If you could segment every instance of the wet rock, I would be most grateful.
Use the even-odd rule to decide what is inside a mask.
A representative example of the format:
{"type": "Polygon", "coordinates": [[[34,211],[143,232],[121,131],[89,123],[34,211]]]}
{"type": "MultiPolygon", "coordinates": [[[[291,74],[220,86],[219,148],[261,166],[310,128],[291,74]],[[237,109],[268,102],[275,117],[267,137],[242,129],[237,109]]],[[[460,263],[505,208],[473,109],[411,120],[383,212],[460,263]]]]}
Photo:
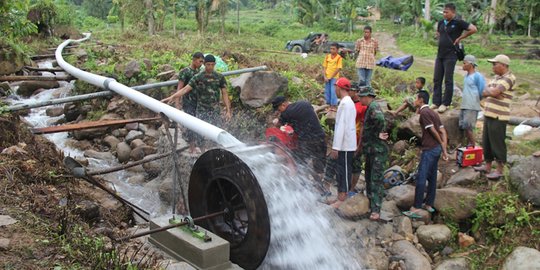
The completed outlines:
{"type": "Polygon", "coordinates": [[[150,128],[148,130],[144,131],[145,135],[146,136],[150,137],[154,139],[158,139],[159,137],[159,133],[156,129],[150,128]]]}
{"type": "Polygon", "coordinates": [[[400,155],[404,154],[408,147],[409,146],[408,141],[404,140],[400,140],[394,144],[392,148],[392,152],[396,153],[400,155]]]}
{"type": "Polygon", "coordinates": [[[116,152],[117,158],[120,163],[123,163],[129,161],[131,152],[131,149],[129,145],[125,142],[119,142],[121,143],[117,144],[116,152]]]}
{"type": "Polygon", "coordinates": [[[240,99],[245,104],[252,107],[257,108],[269,103],[277,94],[277,93],[286,91],[288,87],[288,80],[278,73],[271,71],[258,71],[260,72],[249,73],[245,73],[236,78],[231,79],[231,85],[236,89],[240,91],[240,99]]]}
{"type": "Polygon", "coordinates": [[[476,172],[472,167],[468,167],[466,168],[462,168],[447,181],[446,185],[450,186],[457,185],[469,185],[474,183],[476,179],[480,178],[480,172],[476,172]]]}
{"type": "Polygon", "coordinates": [[[51,107],[46,109],[46,115],[50,117],[57,117],[63,115],[64,111],[65,110],[61,107],[51,107]]]}
{"type": "Polygon", "coordinates": [[[156,77],[157,80],[161,81],[165,81],[170,80],[172,76],[174,76],[176,72],[173,70],[168,70],[170,71],[165,71],[157,74],[156,77]]]}
{"type": "Polygon", "coordinates": [[[419,241],[427,250],[434,251],[442,249],[450,240],[452,235],[451,231],[446,225],[440,224],[435,224],[433,225],[428,225],[420,226],[416,231],[419,241]]]}
{"type": "Polygon", "coordinates": [[[133,140],[138,139],[142,139],[144,138],[144,134],[140,131],[134,130],[130,130],[126,136],[125,135],[125,140],[127,143],[131,143],[133,140]]]}
{"type": "Polygon", "coordinates": [[[532,248],[520,246],[520,247],[515,248],[513,252],[506,258],[500,270],[523,270],[536,269],[540,269],[540,251],[532,248]]]}
{"type": "Polygon", "coordinates": [[[378,247],[373,247],[364,252],[361,253],[362,263],[363,261],[363,266],[369,269],[383,270],[387,270],[389,266],[389,262],[388,257],[382,248],[378,247]]]}
{"type": "Polygon", "coordinates": [[[466,258],[452,258],[454,259],[449,259],[444,261],[438,265],[435,269],[436,270],[470,270],[470,266],[466,258]]]}
{"type": "Polygon", "coordinates": [[[531,156],[520,161],[510,169],[510,180],[512,185],[516,187],[521,198],[526,201],[529,201],[536,206],[540,206],[540,158],[531,156]]]}
{"type": "Polygon", "coordinates": [[[132,141],[131,140],[130,147],[133,149],[137,148],[137,147],[145,145],[145,143],[140,139],[136,139],[132,141]]]}
{"type": "Polygon", "coordinates": [[[407,209],[407,210],[414,204],[415,188],[414,186],[410,185],[401,185],[390,188],[387,192],[386,199],[395,201],[397,206],[402,209],[407,209]]]}
{"type": "MultiPolygon", "coordinates": [[[[154,161],[148,162],[142,165],[147,174],[151,176],[149,177],[154,177],[159,175],[161,172],[163,168],[163,160],[156,160],[154,161]]],[[[154,154],[152,155],[148,155],[147,158],[151,158],[157,155],[158,154],[154,154]]]]}
{"type": "Polygon", "coordinates": [[[127,182],[133,185],[143,185],[145,182],[145,176],[141,174],[131,175],[127,180],[127,182]]]}
{"type": "Polygon", "coordinates": [[[143,123],[139,123],[138,128],[138,130],[143,131],[141,132],[145,133],[147,132],[149,128],[148,125],[147,125],[143,123]]]}
{"type": "MultiPolygon", "coordinates": [[[[449,140],[449,145],[454,146],[458,146],[462,140],[463,142],[464,136],[459,128],[459,110],[451,110],[439,115],[442,123],[447,131],[449,140]]],[[[400,137],[407,138],[414,136],[421,139],[421,129],[419,123],[419,114],[414,115],[405,121],[399,124],[398,131],[400,137]]]]}
{"type": "Polygon", "coordinates": [[[64,105],[64,113],[66,121],[69,122],[76,120],[80,115],[81,114],[80,107],[79,107],[76,105],[71,103],[67,103],[69,104],[64,105]]]}
{"type": "Polygon", "coordinates": [[[103,140],[104,143],[109,147],[111,151],[115,151],[117,147],[117,146],[120,142],[120,140],[114,136],[108,135],[110,136],[106,136],[103,140]]]}
{"type": "Polygon", "coordinates": [[[90,140],[101,137],[107,133],[107,127],[102,127],[100,128],[94,128],[88,129],[76,130],[72,132],[74,138],[78,140],[86,140],[84,139],[90,140]]]}
{"type": "Polygon", "coordinates": [[[403,257],[404,264],[406,268],[404,269],[431,269],[430,263],[429,263],[428,259],[423,256],[411,243],[405,240],[401,240],[394,243],[390,249],[390,250],[393,255],[397,255],[403,257]]]}
{"type": "Polygon", "coordinates": [[[99,205],[94,202],[86,200],[83,201],[79,202],[76,204],[75,213],[76,213],[87,222],[94,222],[100,219],[100,212],[99,205]]]}
{"type": "Polygon", "coordinates": [[[406,236],[410,234],[413,234],[413,230],[411,221],[409,217],[403,216],[398,216],[400,217],[396,217],[393,219],[394,227],[394,231],[399,234],[405,237],[406,236]]]}
{"type": "Polygon", "coordinates": [[[82,165],[84,166],[88,166],[89,164],[89,162],[87,158],[79,156],[75,157],[74,159],[82,165]]]}
{"type": "Polygon", "coordinates": [[[0,227],[7,226],[14,224],[18,222],[17,220],[8,215],[0,215],[0,227]]]}
{"type": "Polygon", "coordinates": [[[438,189],[436,195],[435,203],[434,207],[438,210],[439,213],[456,221],[460,221],[472,216],[473,212],[476,207],[476,198],[477,192],[473,190],[465,188],[457,187],[446,187],[448,188],[438,189]]]}
{"type": "Polygon", "coordinates": [[[139,124],[140,123],[129,123],[127,124],[126,124],[124,128],[128,130],[129,131],[134,130],[138,130],[139,124]]]}
{"type": "Polygon", "coordinates": [[[352,220],[356,220],[366,215],[369,211],[369,199],[362,194],[358,194],[348,199],[343,203],[340,206],[337,210],[338,215],[342,217],[347,218],[352,220]]]}
{"type": "Polygon", "coordinates": [[[135,60],[131,60],[133,61],[128,62],[125,67],[124,70],[124,76],[128,79],[129,79],[140,74],[141,70],[141,68],[139,62],[135,60]]]}
{"type": "Polygon", "coordinates": [[[452,248],[448,246],[446,246],[446,248],[445,246],[441,252],[441,255],[444,256],[448,256],[452,254],[454,252],[453,248],[452,248]]]}
{"type": "Polygon", "coordinates": [[[114,156],[109,152],[100,152],[93,150],[87,150],[84,152],[84,156],[88,158],[94,158],[100,160],[113,160],[114,158],[114,156]]]}
{"type": "Polygon", "coordinates": [[[9,75],[19,71],[23,68],[24,64],[24,58],[23,54],[17,52],[17,50],[6,44],[3,44],[2,53],[0,56],[0,75],[9,75]]]}
{"type": "Polygon", "coordinates": [[[61,87],[57,81],[23,81],[23,82],[19,84],[19,86],[17,90],[17,94],[23,97],[30,97],[36,90],[41,89],[49,89],[61,87]]]}
{"type": "Polygon", "coordinates": [[[10,248],[10,244],[11,240],[7,238],[0,238],[0,251],[5,251],[9,249],[10,248]]]}
{"type": "Polygon", "coordinates": [[[166,178],[159,184],[158,193],[161,200],[167,203],[171,203],[172,201],[172,193],[173,183],[172,178],[166,178]]]}
{"type": "Polygon", "coordinates": [[[153,154],[157,152],[156,148],[145,145],[143,145],[133,149],[130,154],[130,158],[135,161],[143,159],[146,155],[148,155],[153,154]]]}
{"type": "Polygon", "coordinates": [[[0,96],[7,96],[11,94],[12,92],[12,90],[8,82],[1,82],[0,85],[0,96]]]}

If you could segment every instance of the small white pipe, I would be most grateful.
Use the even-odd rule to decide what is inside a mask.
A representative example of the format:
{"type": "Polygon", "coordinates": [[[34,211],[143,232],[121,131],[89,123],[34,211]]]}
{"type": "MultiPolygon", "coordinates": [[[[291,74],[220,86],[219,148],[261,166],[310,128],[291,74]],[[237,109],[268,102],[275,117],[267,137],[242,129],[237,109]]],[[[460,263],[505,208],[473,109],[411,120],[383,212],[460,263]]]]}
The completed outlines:
{"type": "Polygon", "coordinates": [[[131,88],[120,83],[113,79],[83,71],[65,62],[62,56],[62,51],[64,47],[73,42],[79,43],[90,38],[91,33],[84,33],[85,37],[78,40],[67,40],[58,46],[55,52],[55,56],[59,66],[63,68],[68,73],[75,77],[98,87],[113,91],[132,100],[137,103],[157,113],[164,113],[170,119],[182,125],[196,133],[219,144],[224,147],[229,147],[243,144],[238,139],[222,129],[181,111],[169,105],[163,103],[131,88]]]}

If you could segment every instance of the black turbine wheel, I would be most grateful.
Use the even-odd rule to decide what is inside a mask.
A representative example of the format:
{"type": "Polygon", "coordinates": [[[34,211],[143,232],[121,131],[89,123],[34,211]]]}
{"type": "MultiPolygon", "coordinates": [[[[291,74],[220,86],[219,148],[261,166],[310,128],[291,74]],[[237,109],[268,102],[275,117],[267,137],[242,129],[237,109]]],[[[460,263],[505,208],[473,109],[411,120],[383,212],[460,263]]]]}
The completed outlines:
{"type": "Polygon", "coordinates": [[[230,260],[244,269],[255,269],[261,264],[265,257],[270,243],[270,224],[267,206],[261,187],[249,167],[235,155],[228,151],[221,149],[213,149],[203,154],[196,162],[191,173],[188,194],[190,214],[194,218],[218,212],[225,211],[223,215],[201,221],[196,224],[209,230],[230,242],[230,260]]]}

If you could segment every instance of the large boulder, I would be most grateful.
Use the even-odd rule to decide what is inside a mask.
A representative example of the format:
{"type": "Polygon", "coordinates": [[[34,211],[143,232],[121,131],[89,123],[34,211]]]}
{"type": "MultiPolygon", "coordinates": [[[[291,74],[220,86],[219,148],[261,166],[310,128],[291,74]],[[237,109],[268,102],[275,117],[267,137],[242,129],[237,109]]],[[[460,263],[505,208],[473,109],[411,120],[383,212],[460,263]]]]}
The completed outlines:
{"type": "Polygon", "coordinates": [[[110,136],[106,136],[103,140],[103,143],[108,146],[111,150],[111,151],[115,151],[117,147],[117,146],[120,142],[120,140],[114,136],[108,135],[110,136]]]}
{"type": "Polygon", "coordinates": [[[238,77],[231,80],[231,85],[235,88],[240,91],[240,98],[243,103],[252,107],[257,108],[269,103],[274,98],[278,92],[283,92],[287,90],[288,84],[288,79],[273,71],[258,71],[260,72],[249,73],[245,73],[238,77]]]}
{"type": "Polygon", "coordinates": [[[515,248],[513,252],[506,258],[502,267],[501,266],[501,270],[521,270],[540,269],[540,251],[535,249],[521,246],[516,248],[515,248]]]}
{"type": "Polygon", "coordinates": [[[459,187],[446,187],[448,188],[438,189],[436,193],[435,207],[441,214],[454,220],[455,221],[460,221],[472,216],[473,213],[476,207],[476,200],[477,192],[473,190],[465,188],[459,187]]]}
{"type": "Polygon", "coordinates": [[[435,269],[436,270],[469,270],[471,269],[468,261],[466,258],[452,258],[454,259],[449,259],[444,261],[438,265],[435,269]]]}
{"type": "Polygon", "coordinates": [[[364,216],[370,211],[369,206],[369,199],[362,194],[358,194],[348,199],[343,203],[340,206],[337,210],[338,214],[343,217],[349,219],[356,220],[364,216]]]}
{"type": "Polygon", "coordinates": [[[432,251],[436,251],[442,249],[450,240],[452,236],[451,230],[445,225],[441,224],[435,224],[433,225],[424,225],[419,227],[416,232],[418,237],[419,242],[428,250],[432,251]]]}
{"type": "Polygon", "coordinates": [[[414,186],[410,185],[401,185],[393,187],[391,189],[387,190],[387,192],[386,199],[395,201],[397,206],[402,209],[408,209],[414,204],[415,188],[414,186]]]}
{"type": "MultiPolygon", "coordinates": [[[[449,145],[456,146],[460,144],[464,140],[464,136],[459,127],[459,110],[450,110],[444,113],[439,114],[441,121],[447,131],[449,140],[449,145]]],[[[399,137],[404,138],[409,138],[415,136],[421,138],[422,133],[419,123],[419,114],[414,115],[405,121],[400,123],[398,127],[398,133],[399,137]]]]}
{"type": "Polygon", "coordinates": [[[380,270],[388,270],[388,268],[389,264],[388,257],[383,249],[379,247],[374,247],[360,253],[361,258],[364,265],[367,269],[380,270]]]}
{"type": "Polygon", "coordinates": [[[36,90],[41,89],[49,89],[61,87],[57,81],[23,81],[19,86],[16,92],[19,96],[26,97],[30,97],[36,90]]]}
{"type": "Polygon", "coordinates": [[[510,173],[510,180],[512,184],[516,187],[520,196],[524,200],[529,201],[536,206],[540,206],[540,158],[532,156],[521,160],[515,165],[511,168],[510,173]]]}
{"type": "Polygon", "coordinates": [[[140,64],[138,61],[134,60],[128,62],[125,67],[124,70],[124,76],[128,79],[129,79],[140,74],[141,70],[140,64]]]}
{"type": "Polygon", "coordinates": [[[396,242],[391,246],[390,250],[393,255],[404,259],[406,269],[410,269],[427,270],[432,268],[429,261],[426,257],[422,255],[422,253],[415,248],[413,244],[406,240],[401,240],[396,242]]]}
{"type": "Polygon", "coordinates": [[[447,181],[446,185],[450,186],[455,185],[469,185],[474,183],[476,179],[480,178],[480,172],[475,171],[472,167],[468,167],[466,168],[462,168],[447,181]]]}

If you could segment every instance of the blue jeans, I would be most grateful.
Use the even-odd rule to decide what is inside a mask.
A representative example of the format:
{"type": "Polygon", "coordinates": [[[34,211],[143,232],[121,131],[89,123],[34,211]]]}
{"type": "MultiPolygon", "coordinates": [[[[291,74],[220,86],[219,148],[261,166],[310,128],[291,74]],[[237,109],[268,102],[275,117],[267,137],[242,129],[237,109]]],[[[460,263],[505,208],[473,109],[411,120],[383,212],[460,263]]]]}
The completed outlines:
{"type": "Polygon", "coordinates": [[[358,68],[357,70],[358,74],[359,83],[362,84],[362,82],[367,86],[371,86],[371,78],[373,73],[373,69],[362,68],[358,68]]]}
{"type": "Polygon", "coordinates": [[[329,81],[325,83],[325,95],[326,103],[332,106],[336,106],[338,103],[337,95],[335,89],[335,87],[336,79],[334,78],[330,79],[329,80],[329,81]]]}
{"type": "Polygon", "coordinates": [[[428,182],[428,186],[427,195],[425,199],[425,203],[430,206],[434,205],[435,198],[437,185],[437,177],[438,163],[442,150],[441,146],[439,145],[427,150],[423,150],[422,152],[416,180],[416,184],[414,206],[416,208],[421,208],[424,201],[424,195],[426,187],[426,181],[428,182]]]}

